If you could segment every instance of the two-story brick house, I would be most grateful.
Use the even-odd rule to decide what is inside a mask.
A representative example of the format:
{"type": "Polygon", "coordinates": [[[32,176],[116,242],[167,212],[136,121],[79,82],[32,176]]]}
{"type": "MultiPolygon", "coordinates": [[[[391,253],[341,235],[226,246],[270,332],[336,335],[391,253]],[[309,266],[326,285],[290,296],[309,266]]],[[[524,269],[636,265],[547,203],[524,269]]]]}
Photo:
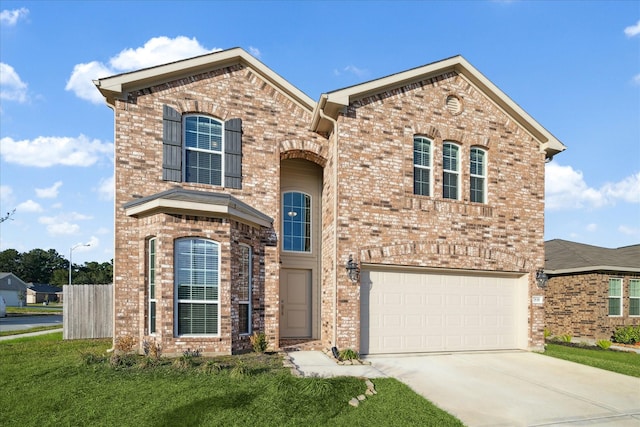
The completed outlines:
{"type": "Polygon", "coordinates": [[[306,339],[321,347],[351,348],[366,353],[540,348],[543,344],[544,306],[531,303],[531,296],[543,292],[536,287],[535,274],[544,264],[544,163],[565,147],[464,59],[458,56],[322,95],[317,103],[243,50],[236,48],[102,79],[94,82],[115,114],[115,192],[114,339],[124,335],[161,344],[166,355],[197,347],[205,353],[230,353],[250,349],[249,336],[254,331],[264,331],[275,349],[285,339],[306,339]],[[351,257],[359,269],[350,275],[345,266],[351,257]]]}

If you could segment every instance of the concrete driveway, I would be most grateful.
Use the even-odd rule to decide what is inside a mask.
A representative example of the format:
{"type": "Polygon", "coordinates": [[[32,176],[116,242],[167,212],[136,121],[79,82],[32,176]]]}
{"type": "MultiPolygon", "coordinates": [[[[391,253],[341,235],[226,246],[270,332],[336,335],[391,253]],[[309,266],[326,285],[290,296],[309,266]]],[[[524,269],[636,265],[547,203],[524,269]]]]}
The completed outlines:
{"type": "Polygon", "coordinates": [[[435,404],[458,418],[469,427],[492,426],[562,426],[566,427],[581,426],[640,426],[640,379],[528,352],[489,352],[485,353],[461,353],[406,356],[369,356],[365,359],[372,362],[373,366],[387,375],[398,379],[435,404]]]}

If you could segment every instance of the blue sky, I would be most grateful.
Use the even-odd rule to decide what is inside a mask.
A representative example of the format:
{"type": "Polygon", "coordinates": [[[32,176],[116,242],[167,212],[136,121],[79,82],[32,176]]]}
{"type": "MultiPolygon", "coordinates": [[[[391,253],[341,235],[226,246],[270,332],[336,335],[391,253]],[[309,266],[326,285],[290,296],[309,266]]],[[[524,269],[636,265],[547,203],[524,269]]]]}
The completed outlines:
{"type": "Polygon", "coordinates": [[[546,166],[547,178],[545,239],[559,238],[611,248],[640,243],[640,1],[574,1],[336,2],[42,1],[0,1],[0,214],[16,210],[10,221],[0,224],[0,250],[12,248],[22,252],[37,248],[54,249],[67,258],[71,247],[82,242],[92,244],[73,251],[73,263],[110,260],[113,255],[113,115],[90,80],[222,49],[242,47],[316,101],[320,94],[460,54],[569,148],[546,166]]]}

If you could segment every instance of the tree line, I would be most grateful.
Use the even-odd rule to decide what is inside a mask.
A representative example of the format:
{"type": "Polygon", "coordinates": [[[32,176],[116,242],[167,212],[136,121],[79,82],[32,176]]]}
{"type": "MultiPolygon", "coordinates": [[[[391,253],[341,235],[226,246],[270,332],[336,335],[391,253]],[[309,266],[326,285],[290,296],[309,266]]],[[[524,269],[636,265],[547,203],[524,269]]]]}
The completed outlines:
{"type": "MultiPolygon", "coordinates": [[[[69,261],[53,249],[46,250],[40,249],[34,249],[27,252],[21,253],[14,249],[8,249],[0,252],[0,272],[12,273],[26,283],[49,284],[59,286],[69,283],[69,261]]],[[[113,259],[109,262],[86,262],[82,265],[72,264],[72,284],[107,284],[113,282],[113,259]]]]}

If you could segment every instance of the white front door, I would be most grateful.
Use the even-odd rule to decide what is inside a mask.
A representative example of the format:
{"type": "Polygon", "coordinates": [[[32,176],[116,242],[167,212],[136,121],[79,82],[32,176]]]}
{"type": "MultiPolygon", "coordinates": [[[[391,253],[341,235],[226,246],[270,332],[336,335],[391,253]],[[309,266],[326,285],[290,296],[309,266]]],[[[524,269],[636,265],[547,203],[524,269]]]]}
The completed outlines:
{"type": "Polygon", "coordinates": [[[281,329],[280,333],[282,338],[306,338],[311,337],[311,270],[303,269],[282,269],[280,277],[280,321],[281,329]]]}

